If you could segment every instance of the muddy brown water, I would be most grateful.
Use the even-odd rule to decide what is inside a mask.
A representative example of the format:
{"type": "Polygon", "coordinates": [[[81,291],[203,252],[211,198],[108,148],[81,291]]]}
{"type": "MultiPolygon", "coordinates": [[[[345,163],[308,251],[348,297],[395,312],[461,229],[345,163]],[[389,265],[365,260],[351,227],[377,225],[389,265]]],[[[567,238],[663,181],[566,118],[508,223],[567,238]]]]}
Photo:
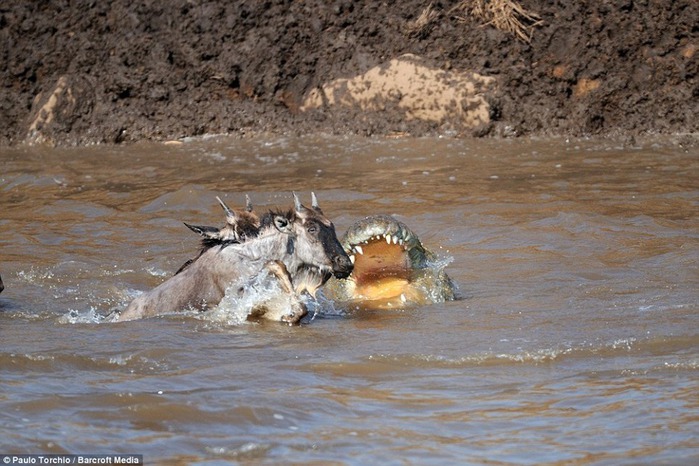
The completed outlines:
{"type": "Polygon", "coordinates": [[[312,136],[295,139],[275,136],[244,140],[205,137],[179,146],[147,145],[66,149],[22,148],[0,150],[0,273],[7,289],[0,295],[0,453],[136,453],[152,464],[280,463],[389,464],[556,464],[685,463],[699,460],[699,159],[696,152],[662,140],[623,146],[612,141],[521,140],[371,139],[312,136]],[[101,316],[161,282],[197,251],[197,239],[181,222],[222,225],[216,194],[239,207],[248,193],[259,208],[290,206],[292,189],[309,202],[312,189],[340,233],[362,215],[392,213],[418,233],[426,245],[450,263],[447,270],[459,288],[459,301],[392,311],[349,310],[327,303],[301,327],[239,323],[186,315],[117,324],[101,323],[101,316]]]}

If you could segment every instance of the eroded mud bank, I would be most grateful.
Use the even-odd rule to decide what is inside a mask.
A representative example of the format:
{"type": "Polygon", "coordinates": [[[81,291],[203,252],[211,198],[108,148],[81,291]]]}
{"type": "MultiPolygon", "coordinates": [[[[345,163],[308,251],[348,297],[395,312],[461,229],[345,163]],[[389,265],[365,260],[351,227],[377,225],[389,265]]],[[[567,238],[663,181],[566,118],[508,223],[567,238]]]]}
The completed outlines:
{"type": "Polygon", "coordinates": [[[691,0],[644,2],[550,2],[523,0],[519,4],[538,15],[539,23],[527,30],[531,42],[481,23],[456,1],[369,2],[336,1],[144,2],[11,2],[0,9],[0,51],[4,65],[0,71],[0,145],[28,142],[57,144],[116,143],[146,139],[162,140],[211,133],[243,134],[262,131],[289,133],[318,132],[370,134],[528,135],[581,135],[698,132],[699,100],[697,65],[699,3],[691,0]],[[411,85],[397,83],[389,74],[406,78],[394,65],[409,53],[428,71],[419,70],[411,85]],[[384,93],[347,100],[347,83],[355,83],[384,93]],[[391,80],[388,84],[377,82],[378,77],[391,80]],[[446,102],[437,102],[435,98],[449,96],[446,102]]]}

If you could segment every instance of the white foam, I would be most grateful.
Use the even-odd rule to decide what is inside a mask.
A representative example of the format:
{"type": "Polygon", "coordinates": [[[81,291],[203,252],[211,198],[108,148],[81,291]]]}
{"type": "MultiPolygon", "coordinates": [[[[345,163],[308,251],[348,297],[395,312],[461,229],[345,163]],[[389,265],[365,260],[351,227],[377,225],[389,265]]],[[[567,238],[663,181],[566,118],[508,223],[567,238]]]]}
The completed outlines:
{"type": "Polygon", "coordinates": [[[62,324],[97,324],[104,321],[105,317],[98,313],[92,306],[90,309],[84,310],[76,310],[72,309],[58,318],[58,322],[62,324]]]}
{"type": "Polygon", "coordinates": [[[251,282],[243,286],[240,293],[240,283],[235,283],[229,286],[223,299],[212,311],[201,314],[201,318],[208,321],[234,326],[244,324],[254,308],[264,301],[275,300],[275,309],[280,308],[280,315],[293,313],[293,309],[291,301],[275,279],[271,279],[267,274],[262,273],[251,282]]]}

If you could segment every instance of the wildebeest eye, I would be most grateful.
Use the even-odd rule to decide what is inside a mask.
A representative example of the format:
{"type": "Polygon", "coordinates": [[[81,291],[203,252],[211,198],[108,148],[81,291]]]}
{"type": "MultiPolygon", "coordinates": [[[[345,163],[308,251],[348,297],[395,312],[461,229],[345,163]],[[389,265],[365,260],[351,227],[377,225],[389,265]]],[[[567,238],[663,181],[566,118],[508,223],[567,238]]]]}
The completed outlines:
{"type": "Polygon", "coordinates": [[[312,234],[316,234],[318,231],[318,226],[314,224],[310,224],[307,228],[307,231],[312,234]]]}

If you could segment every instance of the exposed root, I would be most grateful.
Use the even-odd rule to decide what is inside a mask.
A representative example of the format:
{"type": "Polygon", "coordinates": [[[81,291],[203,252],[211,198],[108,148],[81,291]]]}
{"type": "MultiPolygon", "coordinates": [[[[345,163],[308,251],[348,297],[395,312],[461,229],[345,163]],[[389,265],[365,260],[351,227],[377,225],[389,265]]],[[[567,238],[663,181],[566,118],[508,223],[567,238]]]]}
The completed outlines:
{"type": "MultiPolygon", "coordinates": [[[[538,14],[527,10],[514,0],[463,0],[450,10],[450,13],[459,12],[465,12],[487,25],[491,25],[498,29],[514,35],[519,39],[530,44],[534,26],[539,26],[542,22],[538,14]]],[[[459,16],[454,16],[459,20],[466,21],[466,18],[459,16]]]]}

